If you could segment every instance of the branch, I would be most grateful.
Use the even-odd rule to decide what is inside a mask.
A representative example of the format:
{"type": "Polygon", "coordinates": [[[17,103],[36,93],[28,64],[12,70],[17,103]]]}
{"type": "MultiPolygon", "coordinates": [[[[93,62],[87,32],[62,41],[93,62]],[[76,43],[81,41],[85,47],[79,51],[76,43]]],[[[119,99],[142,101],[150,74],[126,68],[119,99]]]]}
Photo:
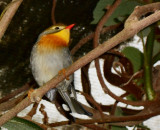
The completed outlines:
{"type": "MultiPolygon", "coordinates": [[[[127,20],[125,28],[120,32],[116,35],[107,41],[100,45],[96,48],[75,62],[68,68],[66,70],[66,78],[80,68],[84,66],[98,57],[115,46],[128,39],[132,37],[136,34],[141,30],[159,20],[160,20],[160,11],[156,11],[151,15],[139,21],[133,22],[129,21],[130,23],[129,25],[127,20]]],[[[39,102],[44,94],[52,88],[55,88],[58,83],[65,79],[65,76],[61,74],[56,76],[48,82],[43,86],[34,91],[31,96],[35,101],[39,102]]],[[[31,101],[28,97],[25,99],[12,109],[4,114],[4,115],[0,117],[0,125],[4,124],[6,122],[10,119],[14,117],[19,112],[31,104],[33,103],[31,101]]],[[[136,8],[133,13],[134,13],[138,14],[138,18],[140,15],[139,15],[141,12],[142,16],[146,10],[143,10],[144,7],[153,8],[153,10],[159,10],[160,8],[160,2],[156,2],[158,3],[150,4],[136,8]]],[[[137,118],[138,117],[134,116],[128,120],[134,119],[136,120],[137,118]]],[[[86,123],[92,123],[92,121],[87,121],[85,120],[86,123]]],[[[155,113],[152,113],[152,115],[155,115],[155,113]]],[[[98,122],[99,120],[95,121],[98,122]]],[[[108,120],[107,118],[106,122],[108,120]]],[[[81,122],[80,120],[79,123],[81,122]]]]}
{"type": "Polygon", "coordinates": [[[102,18],[98,24],[96,30],[95,29],[94,43],[94,47],[97,47],[99,43],[98,42],[100,35],[100,31],[101,33],[102,28],[107,20],[108,20],[111,15],[114,11],[119,5],[121,2],[121,0],[116,0],[112,6],[110,7],[109,8],[109,9],[106,13],[102,18]]]}
{"type": "Polygon", "coordinates": [[[6,30],[12,19],[18,8],[22,2],[24,0],[13,0],[5,9],[2,13],[0,17],[0,41],[3,36],[6,30]]]}
{"type": "Polygon", "coordinates": [[[93,119],[85,120],[77,119],[75,122],[75,123],[80,124],[86,124],[101,123],[115,123],[128,121],[126,122],[134,121],[138,121],[136,122],[140,121],[147,120],[147,119],[157,115],[158,114],[160,114],[160,111],[158,109],[160,108],[156,108],[156,110],[153,110],[151,113],[150,110],[146,110],[142,115],[142,112],[140,116],[140,114],[129,116],[110,116],[106,117],[103,119],[99,118],[101,119],[97,119],[91,120],[93,119]]]}
{"type": "MultiPolygon", "coordinates": [[[[95,33],[93,31],[92,33],[83,38],[75,45],[71,51],[71,54],[74,55],[77,51],[79,49],[86,43],[94,38],[95,33]]],[[[101,32],[101,34],[107,33],[108,32],[112,30],[114,30],[120,26],[122,24],[116,24],[114,25],[108,26],[103,28],[101,32]]]]}
{"type": "Polygon", "coordinates": [[[17,105],[18,102],[21,102],[26,95],[26,93],[25,93],[21,95],[6,102],[1,103],[0,106],[0,113],[4,112],[11,109],[12,108],[17,105]]]}
{"type": "Polygon", "coordinates": [[[33,103],[31,101],[28,97],[26,98],[19,103],[13,108],[7,112],[2,116],[0,118],[0,126],[1,126],[9,120],[16,116],[16,115],[31,104],[33,103]]]}
{"type": "Polygon", "coordinates": [[[0,105],[1,107],[1,103],[5,102],[12,98],[20,93],[25,91],[29,89],[31,87],[30,84],[31,83],[27,83],[18,89],[9,94],[4,97],[0,99],[0,105]]]}
{"type": "MultiPolygon", "coordinates": [[[[143,121],[148,119],[149,118],[158,115],[156,114],[160,114],[159,108],[159,104],[158,106],[152,106],[148,109],[146,109],[139,113],[135,115],[127,116],[106,116],[102,119],[103,118],[91,119],[84,120],[80,119],[76,119],[74,123],[79,124],[85,125],[86,124],[104,123],[108,123],[112,125],[112,124],[117,125],[125,126],[126,125],[134,125],[139,123],[143,121]]],[[[58,122],[50,124],[48,125],[52,127],[63,125],[67,125],[68,123],[68,121],[61,121],[63,122],[58,122]]]]}
{"type": "Polygon", "coordinates": [[[55,12],[56,4],[57,0],[53,0],[53,4],[51,14],[51,19],[54,26],[56,23],[55,16],[55,12]]]}

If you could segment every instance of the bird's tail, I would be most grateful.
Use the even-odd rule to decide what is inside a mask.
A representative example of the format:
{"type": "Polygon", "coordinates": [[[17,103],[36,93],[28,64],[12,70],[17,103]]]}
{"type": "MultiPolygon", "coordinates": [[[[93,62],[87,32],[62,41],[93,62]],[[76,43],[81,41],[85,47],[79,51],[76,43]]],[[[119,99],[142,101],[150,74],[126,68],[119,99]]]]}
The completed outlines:
{"type": "Polygon", "coordinates": [[[58,88],[59,95],[60,94],[71,110],[71,111],[79,114],[83,114],[88,116],[92,116],[93,114],[84,109],[82,105],[81,106],[80,102],[77,101],[75,91],[72,87],[71,85],[71,87],[74,97],[71,97],[69,92],[65,89],[63,89],[60,85],[58,88]]]}

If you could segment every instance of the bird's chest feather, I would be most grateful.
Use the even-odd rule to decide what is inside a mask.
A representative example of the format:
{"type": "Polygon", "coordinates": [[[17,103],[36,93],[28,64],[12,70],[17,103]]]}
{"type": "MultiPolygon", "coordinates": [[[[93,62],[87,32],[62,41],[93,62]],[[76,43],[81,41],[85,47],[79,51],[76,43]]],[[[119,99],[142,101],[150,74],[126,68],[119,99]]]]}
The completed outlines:
{"type": "Polygon", "coordinates": [[[39,52],[36,47],[32,50],[31,63],[33,75],[40,86],[41,85],[42,85],[51,79],[56,75],[58,74],[58,72],[64,68],[68,67],[71,63],[72,61],[69,53],[67,48],[65,49],[51,51],[44,53],[39,52]]]}

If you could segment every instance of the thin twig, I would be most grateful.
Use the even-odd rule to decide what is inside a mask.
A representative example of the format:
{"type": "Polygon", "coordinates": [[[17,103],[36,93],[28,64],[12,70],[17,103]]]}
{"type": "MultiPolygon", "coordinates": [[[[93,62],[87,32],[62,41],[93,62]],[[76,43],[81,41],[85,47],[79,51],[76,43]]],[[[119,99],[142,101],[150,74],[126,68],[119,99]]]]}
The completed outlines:
{"type": "Polygon", "coordinates": [[[51,13],[51,17],[53,25],[57,24],[56,23],[55,17],[55,13],[56,1],[58,0],[53,0],[53,4],[51,13]]]}
{"type": "MultiPolygon", "coordinates": [[[[98,118],[100,119],[87,119],[89,120],[76,119],[74,123],[79,124],[86,124],[101,123],[112,123],[110,124],[114,123],[118,125],[120,125],[118,124],[124,122],[124,125],[126,120],[127,122],[125,123],[129,122],[128,123],[130,122],[131,125],[132,123],[135,124],[138,122],[140,122],[154,116],[158,114],[160,114],[159,108],[158,104],[155,108],[155,106],[152,106],[148,109],[143,110],[145,111],[138,113],[140,114],[128,116],[107,116],[103,118],[105,119],[98,118]]],[[[68,121],[61,121],[63,122],[58,122],[50,124],[50,126],[54,126],[52,127],[63,125],[68,124],[68,121]]]]}
{"type": "Polygon", "coordinates": [[[1,103],[0,106],[0,112],[3,112],[8,110],[12,108],[17,105],[18,102],[21,102],[26,95],[26,93],[23,93],[23,94],[6,102],[1,103]]]}
{"type": "Polygon", "coordinates": [[[141,70],[133,74],[127,82],[120,85],[120,87],[126,86],[127,85],[138,75],[143,73],[143,70],[141,70]]]}
{"type": "MultiPolygon", "coordinates": [[[[93,41],[93,45],[95,49],[99,44],[99,41],[100,33],[104,25],[111,15],[119,5],[121,2],[121,0],[117,0],[117,2],[116,0],[112,6],[111,5],[108,11],[106,13],[102,18],[98,24],[95,31],[95,35],[93,41]]],[[[95,60],[95,65],[97,73],[98,78],[99,78],[100,81],[101,79],[100,84],[102,81],[103,80],[98,77],[101,77],[102,76],[100,67],[99,60],[97,57],[95,60]]]]}
{"type": "Polygon", "coordinates": [[[79,91],[79,93],[83,95],[87,100],[93,104],[94,104],[94,105],[98,110],[100,113],[102,119],[104,116],[103,112],[100,106],[94,99],[94,98],[83,92],[79,91]]]}
{"type": "MultiPolygon", "coordinates": [[[[95,34],[93,31],[92,33],[91,33],[85,37],[80,40],[73,48],[71,51],[71,54],[74,55],[77,51],[79,49],[86,43],[91,40],[92,40],[95,34]]],[[[114,24],[116,25],[107,26],[109,27],[104,27],[101,32],[101,34],[103,34],[107,32],[115,29],[121,25],[122,24],[114,24]]]]}
{"type": "Polygon", "coordinates": [[[94,42],[94,47],[97,47],[99,43],[98,40],[99,42],[100,33],[105,23],[109,18],[115,10],[119,5],[121,2],[121,0],[116,0],[112,6],[111,5],[109,9],[104,16],[102,18],[98,24],[95,31],[94,42]]]}
{"type": "Polygon", "coordinates": [[[25,85],[18,89],[9,94],[4,97],[0,99],[0,106],[1,104],[2,103],[12,98],[20,93],[25,91],[29,89],[30,87],[29,83],[26,83],[25,85]]]}
{"type": "Polygon", "coordinates": [[[103,128],[97,125],[93,124],[85,124],[84,126],[93,130],[107,130],[107,128],[103,128]]]}
{"type": "Polygon", "coordinates": [[[123,64],[117,61],[114,61],[113,64],[113,68],[116,73],[121,76],[125,74],[125,70],[123,64]],[[120,69],[117,69],[117,67],[120,67],[120,69]]]}
{"type": "Polygon", "coordinates": [[[17,115],[18,113],[27,107],[31,104],[33,103],[31,101],[28,97],[26,98],[19,103],[13,108],[0,117],[1,118],[0,122],[0,126],[1,126],[6,122],[17,115]]]}
{"type": "MultiPolygon", "coordinates": [[[[36,124],[42,128],[42,129],[47,130],[50,126],[43,124],[37,122],[32,120],[33,119],[29,116],[24,116],[26,117],[19,117],[26,120],[27,120],[36,124]]],[[[53,128],[52,130],[54,130],[53,128]]]]}

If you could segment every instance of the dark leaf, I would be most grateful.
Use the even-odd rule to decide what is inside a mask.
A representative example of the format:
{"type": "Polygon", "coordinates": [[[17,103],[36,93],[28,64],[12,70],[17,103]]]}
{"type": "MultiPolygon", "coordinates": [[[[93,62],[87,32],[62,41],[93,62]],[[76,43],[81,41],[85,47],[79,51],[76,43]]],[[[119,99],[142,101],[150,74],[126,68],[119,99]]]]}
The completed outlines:
{"type": "Polygon", "coordinates": [[[8,129],[9,130],[44,130],[42,128],[35,124],[27,120],[21,118],[15,117],[14,118],[10,120],[1,127],[3,127],[8,129]]]}

